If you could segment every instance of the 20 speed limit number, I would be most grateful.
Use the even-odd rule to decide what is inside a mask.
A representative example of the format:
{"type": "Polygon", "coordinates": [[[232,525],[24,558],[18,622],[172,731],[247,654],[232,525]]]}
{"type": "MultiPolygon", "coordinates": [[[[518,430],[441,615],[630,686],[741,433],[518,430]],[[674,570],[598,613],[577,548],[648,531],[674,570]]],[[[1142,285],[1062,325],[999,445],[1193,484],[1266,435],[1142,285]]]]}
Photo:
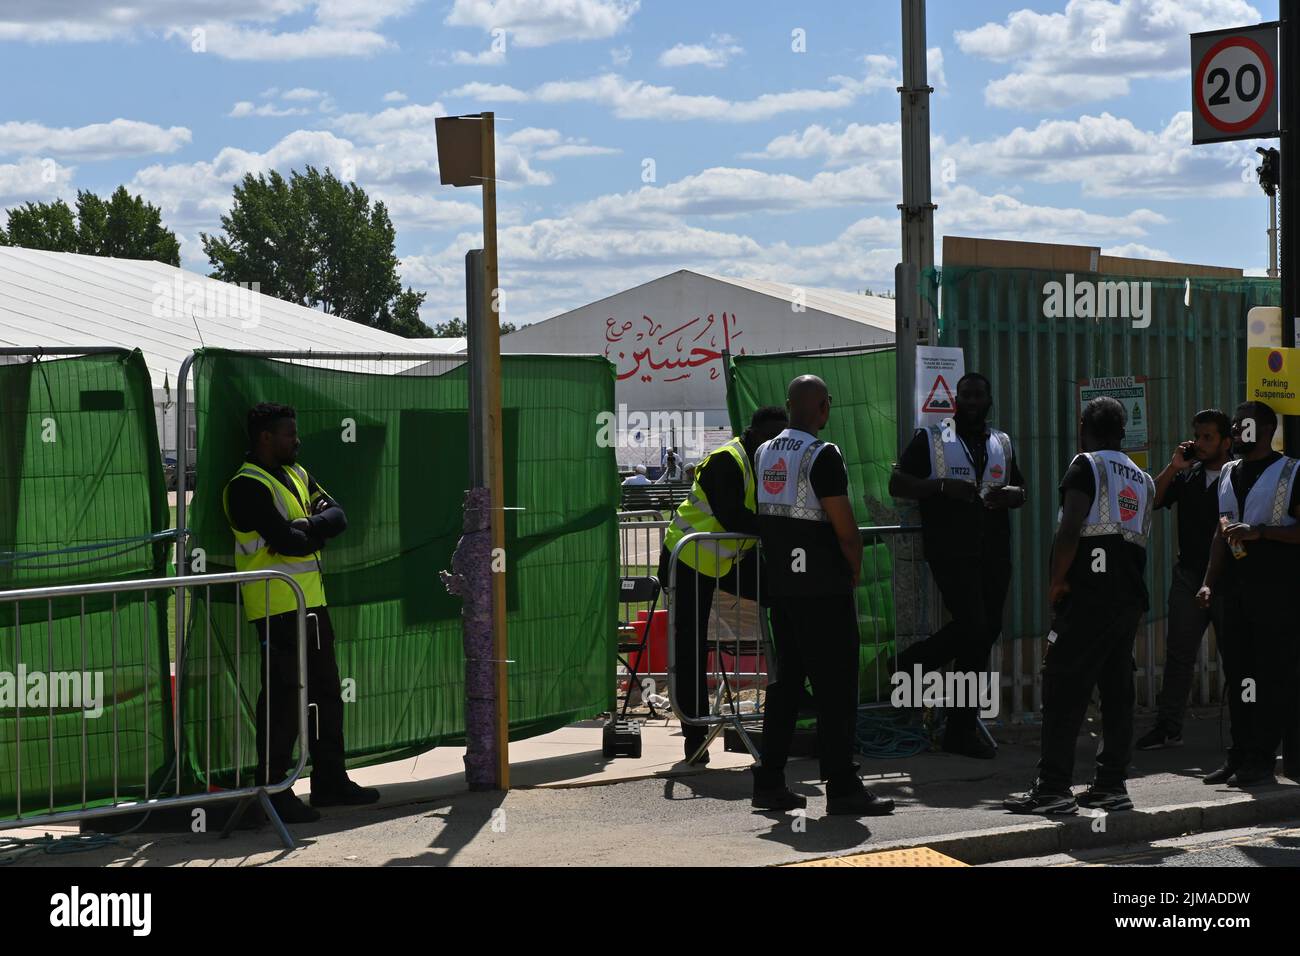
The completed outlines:
{"type": "Polygon", "coordinates": [[[1236,133],[1250,128],[1263,117],[1271,105],[1275,88],[1274,64],[1266,49],[1249,37],[1229,36],[1215,44],[1200,61],[1194,86],[1198,111],[1214,128],[1224,133],[1236,133]]]}

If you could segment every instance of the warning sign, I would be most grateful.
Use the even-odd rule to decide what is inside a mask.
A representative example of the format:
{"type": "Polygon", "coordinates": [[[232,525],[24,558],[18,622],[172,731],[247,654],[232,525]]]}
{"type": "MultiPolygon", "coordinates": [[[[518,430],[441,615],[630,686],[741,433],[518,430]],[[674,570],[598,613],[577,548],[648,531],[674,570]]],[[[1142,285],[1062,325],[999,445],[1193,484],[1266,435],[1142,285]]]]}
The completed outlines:
{"type": "Polygon", "coordinates": [[[962,349],[958,348],[927,346],[918,346],[916,360],[916,383],[915,400],[917,428],[926,428],[953,416],[956,410],[955,396],[956,384],[964,373],[964,358],[962,349]]]}
{"type": "Polygon", "coordinates": [[[1087,403],[1096,397],[1107,396],[1114,398],[1124,407],[1126,415],[1125,436],[1121,448],[1140,468],[1147,469],[1149,458],[1149,411],[1147,401],[1147,381],[1145,376],[1112,376],[1080,381],[1078,388],[1078,407],[1080,414],[1087,403]]]}
{"type": "Polygon", "coordinates": [[[1252,347],[1248,349],[1247,368],[1247,399],[1265,402],[1278,414],[1291,415],[1300,414],[1300,349],[1252,347]]]}

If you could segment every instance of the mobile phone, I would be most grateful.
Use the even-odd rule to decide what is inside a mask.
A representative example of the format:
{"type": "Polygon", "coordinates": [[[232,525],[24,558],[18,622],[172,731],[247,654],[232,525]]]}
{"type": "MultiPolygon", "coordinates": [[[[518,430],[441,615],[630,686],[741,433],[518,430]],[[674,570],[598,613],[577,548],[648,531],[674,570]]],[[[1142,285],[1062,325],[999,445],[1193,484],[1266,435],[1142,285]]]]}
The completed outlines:
{"type": "Polygon", "coordinates": [[[1185,460],[1192,461],[1198,459],[1199,455],[1197,447],[1194,440],[1191,440],[1181,443],[1180,450],[1185,460]]]}

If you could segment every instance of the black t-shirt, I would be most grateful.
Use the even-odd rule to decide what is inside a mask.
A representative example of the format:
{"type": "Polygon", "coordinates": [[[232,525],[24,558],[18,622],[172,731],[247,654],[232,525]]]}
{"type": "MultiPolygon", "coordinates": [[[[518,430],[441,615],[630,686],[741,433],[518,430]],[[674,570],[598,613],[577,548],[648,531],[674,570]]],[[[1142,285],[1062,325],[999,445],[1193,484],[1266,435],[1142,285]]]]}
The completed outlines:
{"type": "MultiPolygon", "coordinates": [[[[1074,600],[1134,604],[1144,611],[1149,607],[1149,598],[1145,580],[1146,549],[1128,541],[1118,534],[1080,537],[1074,561],[1067,574],[1067,580],[1074,600]],[[1105,552],[1104,572],[1092,570],[1097,561],[1093,551],[1099,548],[1105,552]]],[[[1060,483],[1060,501],[1063,506],[1067,490],[1076,490],[1085,494],[1091,504],[1096,498],[1096,482],[1092,467],[1083,455],[1077,455],[1070,465],[1060,483]]]]}
{"type": "MultiPolygon", "coordinates": [[[[983,559],[1011,563],[1010,509],[987,509],[981,501],[965,502],[937,495],[920,501],[923,544],[927,558],[979,556],[983,559]]],[[[922,479],[930,477],[930,437],[926,430],[918,430],[900,458],[899,467],[902,472],[922,479]]],[[[983,439],[961,436],[974,459],[975,473],[981,480],[987,465],[987,434],[983,439]]],[[[1024,488],[1024,479],[1014,453],[1008,465],[1008,485],[1024,488]]]]}
{"type": "MultiPolygon", "coordinates": [[[[852,571],[840,548],[839,542],[831,523],[760,514],[759,523],[766,568],[766,586],[772,597],[814,596],[852,593],[852,571]],[[803,559],[797,559],[793,552],[797,548],[803,551],[803,559]],[[801,569],[796,571],[796,560],[801,569]]],[[[809,474],[809,480],[818,499],[848,496],[848,478],[845,463],[837,446],[828,443],[817,455],[809,474]]]]}
{"type": "Polygon", "coordinates": [[[1199,579],[1203,577],[1209,560],[1210,549],[1218,522],[1218,478],[1210,476],[1202,462],[1197,462],[1191,468],[1177,474],[1169,486],[1159,507],[1169,509],[1177,505],[1178,565],[1199,579]]]}
{"type": "MultiPolygon", "coordinates": [[[[1274,541],[1255,540],[1244,543],[1246,556],[1237,560],[1230,553],[1226,560],[1225,583],[1232,587],[1239,587],[1251,594],[1258,594],[1261,600],[1275,601],[1277,593],[1293,587],[1300,576],[1300,545],[1290,545],[1274,541]]],[[[1238,515],[1244,518],[1245,500],[1264,472],[1283,456],[1279,453],[1273,452],[1258,461],[1239,460],[1233,467],[1232,485],[1237,499],[1238,515]]],[[[1294,516],[1300,503],[1300,480],[1293,484],[1288,513],[1294,516]]]]}

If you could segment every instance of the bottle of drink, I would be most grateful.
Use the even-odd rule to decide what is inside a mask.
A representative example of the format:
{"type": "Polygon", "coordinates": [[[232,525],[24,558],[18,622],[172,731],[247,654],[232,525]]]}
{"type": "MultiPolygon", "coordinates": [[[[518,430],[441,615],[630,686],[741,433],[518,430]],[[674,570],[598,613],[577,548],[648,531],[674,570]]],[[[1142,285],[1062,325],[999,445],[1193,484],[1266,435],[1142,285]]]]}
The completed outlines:
{"type": "MultiPolygon", "coordinates": [[[[1234,543],[1230,542],[1229,546],[1232,554],[1235,559],[1241,559],[1247,556],[1247,551],[1244,543],[1238,542],[1234,543]]],[[[1220,523],[1221,529],[1226,529],[1229,524],[1227,516],[1220,516],[1220,523]]]]}

